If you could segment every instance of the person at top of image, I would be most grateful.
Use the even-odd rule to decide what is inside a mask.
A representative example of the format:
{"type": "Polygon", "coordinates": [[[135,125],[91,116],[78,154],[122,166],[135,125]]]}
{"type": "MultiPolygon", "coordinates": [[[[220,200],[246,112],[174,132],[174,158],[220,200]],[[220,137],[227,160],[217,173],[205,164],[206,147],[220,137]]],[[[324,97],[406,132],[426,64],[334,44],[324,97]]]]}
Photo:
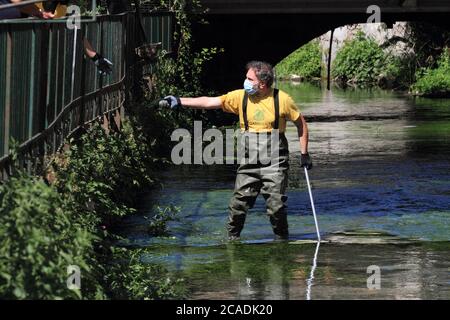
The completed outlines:
{"type": "Polygon", "coordinates": [[[23,0],[0,0],[0,20],[11,19],[16,19],[30,17],[35,17],[41,19],[54,19],[54,14],[48,11],[44,10],[35,4],[31,4],[3,9],[1,7],[4,5],[16,4],[20,4],[23,0]]]}

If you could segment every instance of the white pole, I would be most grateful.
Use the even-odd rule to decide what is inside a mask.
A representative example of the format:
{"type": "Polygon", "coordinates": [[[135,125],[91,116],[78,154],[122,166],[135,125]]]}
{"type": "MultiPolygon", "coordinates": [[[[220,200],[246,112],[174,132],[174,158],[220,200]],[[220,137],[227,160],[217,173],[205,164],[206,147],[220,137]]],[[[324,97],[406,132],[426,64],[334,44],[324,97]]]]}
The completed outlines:
{"type": "Polygon", "coordinates": [[[317,235],[317,239],[319,243],[321,240],[319,228],[315,210],[314,202],[312,194],[311,187],[309,179],[308,172],[306,167],[304,167],[305,175],[308,187],[309,194],[310,196],[310,200],[312,208],[315,224],[317,235]]]}
{"type": "Polygon", "coordinates": [[[76,56],[77,37],[77,31],[78,29],[76,25],[74,29],[73,49],[72,65],[71,84],[71,100],[74,100],[74,78],[75,74],[76,56]]]}

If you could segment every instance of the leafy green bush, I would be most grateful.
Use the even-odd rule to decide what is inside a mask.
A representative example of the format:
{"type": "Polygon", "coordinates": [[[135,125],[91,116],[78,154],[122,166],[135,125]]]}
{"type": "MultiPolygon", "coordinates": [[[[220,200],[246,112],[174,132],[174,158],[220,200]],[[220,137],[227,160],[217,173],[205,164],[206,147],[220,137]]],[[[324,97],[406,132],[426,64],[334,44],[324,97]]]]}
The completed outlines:
{"type": "Polygon", "coordinates": [[[387,57],[385,53],[373,39],[367,38],[363,32],[359,32],[354,39],[347,42],[345,44],[338,52],[333,64],[332,76],[343,82],[348,82],[368,84],[375,84],[381,74],[385,73],[387,57]]]}
{"type": "Polygon", "coordinates": [[[147,300],[152,299],[179,299],[186,298],[187,293],[184,284],[183,279],[174,279],[165,269],[158,265],[141,263],[141,258],[144,254],[148,254],[144,249],[137,249],[132,251],[121,248],[115,250],[115,262],[108,265],[109,271],[105,279],[108,284],[113,299],[143,299],[147,300]]]}
{"type": "Polygon", "coordinates": [[[315,40],[308,43],[295,51],[278,63],[275,68],[276,68],[277,76],[283,78],[287,77],[294,74],[303,77],[307,79],[316,78],[321,76],[321,52],[319,42],[315,40]]]}
{"type": "MultiPolygon", "coordinates": [[[[200,117],[194,112],[186,112],[180,115],[167,108],[163,110],[155,106],[155,101],[145,101],[129,111],[131,122],[125,122],[121,132],[105,133],[99,124],[94,125],[78,141],[70,141],[70,150],[57,157],[53,165],[54,184],[50,187],[40,179],[19,173],[0,187],[0,257],[0,294],[1,298],[38,299],[77,298],[91,299],[95,298],[154,299],[184,297],[180,279],[174,281],[162,267],[142,264],[137,257],[143,255],[141,251],[116,248],[111,244],[117,237],[112,231],[113,227],[123,216],[133,213],[137,193],[156,184],[155,172],[165,160],[164,156],[170,148],[170,134],[174,128],[187,124],[192,126],[192,119],[200,117]],[[67,266],[73,264],[81,268],[81,292],[67,290],[67,266]]],[[[176,12],[178,25],[177,29],[178,55],[174,60],[164,58],[157,67],[157,88],[150,100],[154,100],[167,93],[197,94],[201,91],[200,78],[204,63],[221,51],[217,49],[204,50],[196,54],[191,50],[192,40],[190,32],[191,16],[187,13],[198,6],[198,0],[177,0],[170,2],[176,12]]],[[[168,216],[161,215],[155,226],[164,231],[168,216]]],[[[164,209],[160,212],[171,213],[173,209],[164,209]]]]}
{"type": "Polygon", "coordinates": [[[78,144],[73,144],[63,157],[64,161],[55,162],[55,169],[57,177],[54,183],[62,194],[66,195],[67,201],[71,203],[72,211],[77,215],[79,223],[84,226],[88,226],[90,231],[94,233],[101,232],[100,226],[108,226],[121,217],[134,212],[135,195],[143,188],[153,185],[155,181],[151,176],[152,170],[150,160],[149,142],[141,135],[136,136],[136,131],[131,128],[129,122],[124,122],[123,131],[106,133],[99,124],[95,124],[81,139],[78,144]]]}
{"type": "MultiPolygon", "coordinates": [[[[400,89],[407,90],[411,85],[414,80],[414,67],[415,61],[413,53],[407,53],[400,56],[395,56],[391,55],[387,60],[383,73],[380,78],[384,79],[391,82],[391,87],[396,89],[400,89]]],[[[379,84],[382,88],[380,81],[379,80],[379,84]]]]}
{"type": "MultiPolygon", "coordinates": [[[[153,182],[145,168],[146,158],[138,150],[145,149],[140,140],[128,129],[107,136],[99,126],[95,126],[81,138],[82,147],[75,145],[58,161],[55,184],[49,187],[41,178],[32,177],[19,171],[0,187],[0,283],[0,297],[12,299],[106,299],[146,299],[179,298],[182,290],[181,280],[173,280],[167,271],[161,267],[144,265],[136,258],[140,251],[112,247],[114,236],[109,230],[110,221],[135,211],[128,204],[133,196],[132,192],[153,182]],[[68,265],[77,265],[81,272],[81,291],[67,289],[68,265]],[[126,192],[121,188],[129,188],[126,192]]],[[[175,215],[175,208],[160,208],[161,217],[166,219],[175,215]]]]}
{"type": "Polygon", "coordinates": [[[412,87],[413,93],[417,95],[430,96],[446,96],[450,94],[450,55],[447,48],[445,49],[442,54],[438,62],[438,66],[434,69],[430,68],[420,69],[417,71],[416,76],[417,81],[412,87]]]}
{"type": "Polygon", "coordinates": [[[0,297],[8,299],[71,299],[84,297],[93,298],[102,298],[102,289],[94,274],[99,273],[97,264],[93,258],[93,241],[97,240],[94,235],[73,222],[71,213],[65,205],[62,197],[53,187],[46,185],[42,179],[34,178],[20,172],[0,187],[0,254],[1,258],[0,269],[0,297]],[[66,284],[67,276],[67,268],[70,264],[79,266],[83,277],[81,291],[68,289],[66,284]]]}

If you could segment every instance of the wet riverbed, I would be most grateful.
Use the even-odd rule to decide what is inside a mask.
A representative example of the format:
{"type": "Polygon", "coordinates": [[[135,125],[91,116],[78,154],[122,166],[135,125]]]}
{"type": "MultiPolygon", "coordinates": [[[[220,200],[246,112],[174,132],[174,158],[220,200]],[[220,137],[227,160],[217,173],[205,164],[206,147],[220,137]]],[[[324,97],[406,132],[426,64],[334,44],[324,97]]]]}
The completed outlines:
{"type": "Polygon", "coordinates": [[[262,196],[249,213],[240,243],[227,243],[224,226],[226,221],[228,202],[233,190],[236,166],[177,166],[161,174],[164,188],[143,197],[139,215],[125,221],[123,231],[129,245],[149,248],[151,253],[142,258],[147,263],[161,263],[185,280],[192,299],[356,299],[450,299],[450,100],[413,99],[404,95],[378,90],[335,90],[328,92],[309,84],[280,84],[280,88],[292,95],[309,123],[310,135],[309,149],[314,165],[310,175],[321,232],[325,241],[318,248],[314,242],[315,230],[305,179],[299,164],[299,148],[295,127],[288,128],[291,164],[288,197],[290,242],[274,242],[262,196]],[[151,215],[154,204],[165,205],[172,204],[181,208],[180,219],[169,223],[169,237],[150,237],[147,233],[145,215],[151,215]],[[380,267],[380,289],[367,289],[368,266],[380,267]]]}

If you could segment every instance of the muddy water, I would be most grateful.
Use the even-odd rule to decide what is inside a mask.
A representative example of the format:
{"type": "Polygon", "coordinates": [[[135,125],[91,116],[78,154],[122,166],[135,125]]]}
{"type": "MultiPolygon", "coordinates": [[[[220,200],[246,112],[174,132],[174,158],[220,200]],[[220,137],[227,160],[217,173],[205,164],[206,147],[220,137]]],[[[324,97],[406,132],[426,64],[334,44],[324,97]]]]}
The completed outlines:
{"type": "MultiPolygon", "coordinates": [[[[226,241],[225,226],[228,202],[233,190],[236,166],[205,166],[175,167],[163,173],[164,188],[143,198],[139,215],[125,221],[123,232],[129,245],[149,248],[152,253],[142,257],[146,263],[160,263],[185,279],[192,299],[356,299],[450,299],[450,100],[413,99],[401,94],[375,90],[334,90],[330,92],[309,84],[280,84],[280,88],[292,95],[309,123],[310,135],[309,150],[315,165],[310,174],[321,233],[325,241],[318,248],[314,242],[315,230],[304,176],[299,165],[299,146],[295,128],[290,126],[287,133],[290,144],[290,171],[288,208],[291,237],[289,242],[274,242],[262,197],[258,201],[250,212],[242,236],[241,243],[231,244],[226,241]],[[151,215],[154,204],[164,205],[173,204],[181,208],[179,221],[169,222],[169,237],[150,237],[146,232],[144,215],[151,215]],[[368,289],[369,265],[380,270],[380,289],[368,289]]],[[[369,286],[378,283],[370,277],[369,286]]]]}

